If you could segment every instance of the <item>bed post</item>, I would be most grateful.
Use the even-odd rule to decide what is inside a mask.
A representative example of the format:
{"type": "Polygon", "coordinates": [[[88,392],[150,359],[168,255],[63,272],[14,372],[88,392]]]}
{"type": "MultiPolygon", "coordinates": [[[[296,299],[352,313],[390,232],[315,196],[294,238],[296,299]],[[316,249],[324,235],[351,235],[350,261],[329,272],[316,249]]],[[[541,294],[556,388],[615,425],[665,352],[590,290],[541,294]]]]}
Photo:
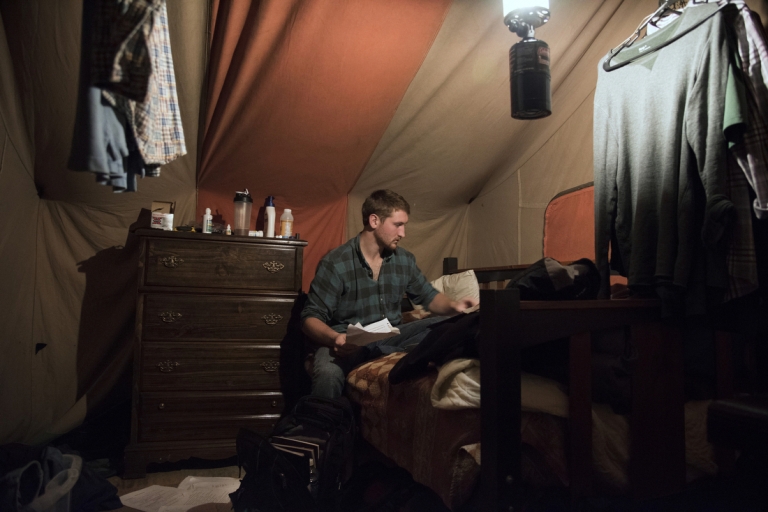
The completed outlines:
{"type": "Polygon", "coordinates": [[[519,290],[515,289],[480,290],[480,299],[482,306],[480,310],[481,325],[479,342],[481,366],[481,510],[510,512],[517,509],[521,477],[520,468],[521,435],[520,430],[521,413],[520,346],[510,334],[510,325],[519,314],[519,290]]]}
{"type": "Polygon", "coordinates": [[[443,260],[443,275],[449,275],[455,272],[458,268],[458,259],[455,257],[445,257],[443,260]]]}
{"type": "Polygon", "coordinates": [[[651,499],[680,492],[685,486],[686,469],[685,436],[685,398],[683,338],[680,323],[656,321],[647,323],[639,323],[631,326],[630,333],[633,344],[639,349],[632,382],[632,411],[630,415],[631,442],[629,472],[633,495],[639,499],[651,499]]]}

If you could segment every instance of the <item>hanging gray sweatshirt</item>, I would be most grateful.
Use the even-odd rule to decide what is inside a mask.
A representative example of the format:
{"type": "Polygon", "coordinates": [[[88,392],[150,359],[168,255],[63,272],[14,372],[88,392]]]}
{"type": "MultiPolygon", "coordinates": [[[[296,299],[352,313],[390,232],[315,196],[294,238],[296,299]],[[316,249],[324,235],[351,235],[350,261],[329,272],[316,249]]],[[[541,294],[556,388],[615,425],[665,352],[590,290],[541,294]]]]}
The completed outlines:
{"type": "Polygon", "coordinates": [[[656,292],[663,298],[673,295],[688,305],[687,313],[703,313],[704,286],[727,286],[727,271],[722,246],[727,246],[727,235],[732,205],[726,196],[727,173],[725,128],[744,119],[735,103],[726,101],[735,70],[731,65],[723,12],[712,14],[718,7],[715,3],[688,7],[676,21],[619,53],[610,63],[616,64],[639,57],[621,68],[607,72],[600,61],[594,104],[594,157],[596,260],[602,276],[601,298],[609,297],[609,276],[611,268],[628,277],[629,287],[638,291],[656,292]],[[698,27],[660,50],[653,49],[693,25],[698,27]]]}

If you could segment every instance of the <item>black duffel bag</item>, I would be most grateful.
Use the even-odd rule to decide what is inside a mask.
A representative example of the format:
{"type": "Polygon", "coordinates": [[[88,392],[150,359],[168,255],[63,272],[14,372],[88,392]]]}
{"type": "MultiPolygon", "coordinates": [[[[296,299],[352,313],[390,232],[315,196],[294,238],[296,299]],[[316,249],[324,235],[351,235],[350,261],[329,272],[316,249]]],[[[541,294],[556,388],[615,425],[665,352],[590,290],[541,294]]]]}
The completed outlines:
{"type": "Polygon", "coordinates": [[[353,412],[347,398],[330,399],[306,395],[300,399],[291,412],[279,421],[268,439],[246,429],[241,429],[237,438],[237,450],[239,462],[246,472],[238,491],[230,495],[235,512],[308,511],[333,511],[337,509],[342,484],[349,478],[352,469],[356,428],[353,412]]]}

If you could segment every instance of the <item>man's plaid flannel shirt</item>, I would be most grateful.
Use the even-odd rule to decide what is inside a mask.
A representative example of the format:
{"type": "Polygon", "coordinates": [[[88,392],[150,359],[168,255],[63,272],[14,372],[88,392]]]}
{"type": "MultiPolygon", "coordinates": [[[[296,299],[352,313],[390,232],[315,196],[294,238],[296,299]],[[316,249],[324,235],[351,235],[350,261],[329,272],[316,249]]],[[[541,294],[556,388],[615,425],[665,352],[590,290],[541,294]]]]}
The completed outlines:
{"type": "Polygon", "coordinates": [[[401,301],[405,292],[415,304],[429,305],[438,292],[427,280],[416,265],[415,258],[411,253],[400,247],[385,257],[377,281],[372,280],[372,270],[361,253],[358,235],[326,255],[319,263],[316,274],[311,284],[307,302],[301,314],[302,321],[310,317],[318,318],[337,332],[345,332],[348,325],[359,323],[364,326],[387,317],[393,326],[401,323],[401,301]]]}

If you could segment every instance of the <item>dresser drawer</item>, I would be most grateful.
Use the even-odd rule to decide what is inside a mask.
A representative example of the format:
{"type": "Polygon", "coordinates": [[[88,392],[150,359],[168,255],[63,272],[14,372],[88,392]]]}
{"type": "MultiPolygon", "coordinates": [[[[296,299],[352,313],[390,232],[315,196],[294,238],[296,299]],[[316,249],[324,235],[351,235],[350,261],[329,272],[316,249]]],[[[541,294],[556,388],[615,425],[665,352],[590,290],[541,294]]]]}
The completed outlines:
{"type": "Polygon", "coordinates": [[[295,298],[183,294],[145,294],[142,323],[142,336],[144,340],[217,340],[280,341],[285,336],[295,298]]]}
{"type": "Polygon", "coordinates": [[[242,392],[148,392],[141,393],[139,407],[142,417],[155,422],[170,421],[182,422],[190,416],[226,415],[235,416],[262,415],[270,415],[281,414],[284,404],[283,395],[277,391],[256,392],[252,391],[242,392]]]}
{"type": "Polygon", "coordinates": [[[299,248],[249,243],[222,243],[218,241],[166,239],[148,239],[144,284],[150,286],[196,287],[202,288],[253,289],[275,291],[299,291],[301,287],[301,260],[299,248]]]}
{"type": "Polygon", "coordinates": [[[175,391],[280,390],[279,369],[279,346],[227,343],[178,343],[146,342],[142,344],[141,365],[141,391],[175,391]]]}
{"type": "Polygon", "coordinates": [[[180,421],[156,421],[146,418],[142,418],[139,426],[138,437],[140,442],[207,440],[230,439],[234,441],[240,428],[247,428],[267,436],[279,419],[279,415],[259,416],[239,416],[227,415],[215,416],[211,415],[206,417],[188,417],[180,421]]]}

